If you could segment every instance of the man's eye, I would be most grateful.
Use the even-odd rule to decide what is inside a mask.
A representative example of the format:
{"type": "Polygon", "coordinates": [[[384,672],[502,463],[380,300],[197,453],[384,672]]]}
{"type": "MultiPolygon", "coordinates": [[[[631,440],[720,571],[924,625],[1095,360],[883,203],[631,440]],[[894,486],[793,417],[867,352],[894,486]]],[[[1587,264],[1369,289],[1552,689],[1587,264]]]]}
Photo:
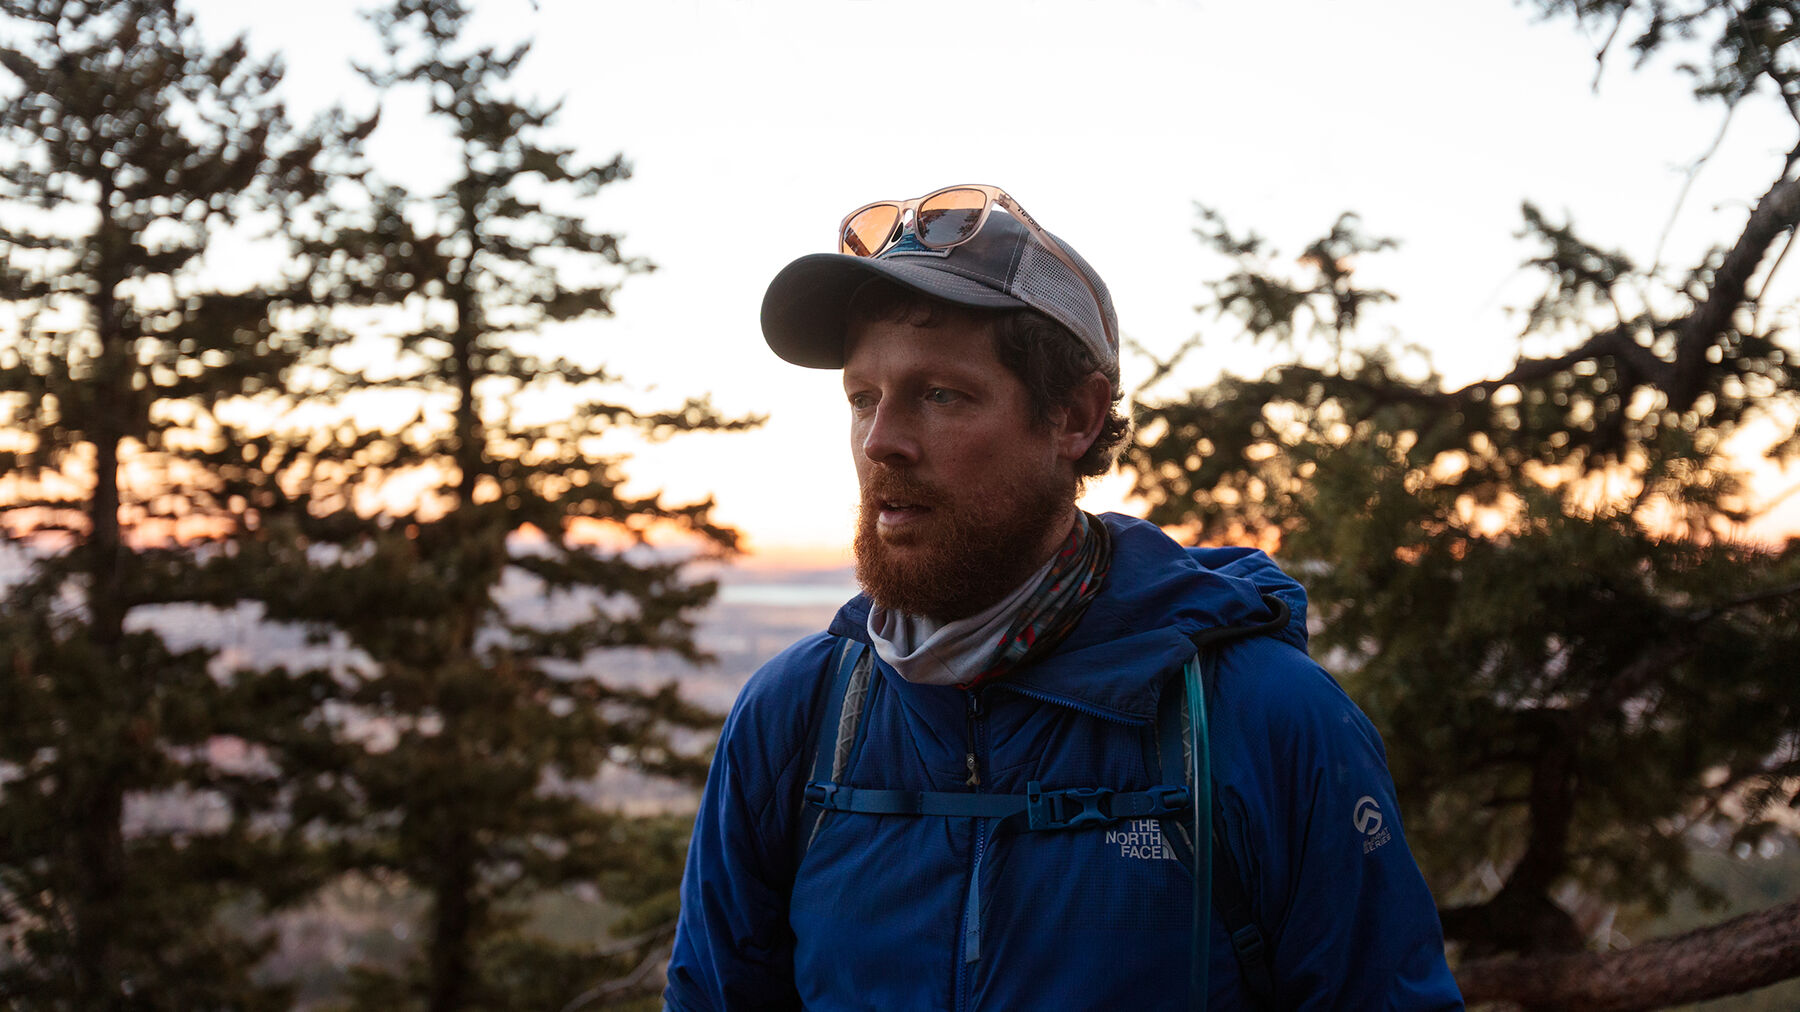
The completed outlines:
{"type": "Polygon", "coordinates": [[[936,404],[946,404],[955,400],[960,396],[954,391],[940,387],[933,387],[928,389],[926,399],[930,402],[936,404]]]}
{"type": "Polygon", "coordinates": [[[855,393],[848,396],[848,401],[853,410],[858,411],[864,410],[873,405],[873,398],[869,395],[865,393],[855,393]]]}

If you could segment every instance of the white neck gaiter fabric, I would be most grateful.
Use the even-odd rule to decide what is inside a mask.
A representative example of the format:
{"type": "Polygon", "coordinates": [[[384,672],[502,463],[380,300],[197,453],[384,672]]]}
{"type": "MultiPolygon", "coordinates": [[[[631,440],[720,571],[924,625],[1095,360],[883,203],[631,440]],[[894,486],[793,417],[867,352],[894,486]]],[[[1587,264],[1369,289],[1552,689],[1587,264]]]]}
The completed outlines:
{"type": "Polygon", "coordinates": [[[926,617],[888,610],[879,605],[871,605],[866,627],[878,656],[910,683],[952,686],[964,684],[975,678],[989,661],[1017,611],[1023,606],[1057,560],[1055,555],[999,602],[976,615],[941,624],[926,617]]]}

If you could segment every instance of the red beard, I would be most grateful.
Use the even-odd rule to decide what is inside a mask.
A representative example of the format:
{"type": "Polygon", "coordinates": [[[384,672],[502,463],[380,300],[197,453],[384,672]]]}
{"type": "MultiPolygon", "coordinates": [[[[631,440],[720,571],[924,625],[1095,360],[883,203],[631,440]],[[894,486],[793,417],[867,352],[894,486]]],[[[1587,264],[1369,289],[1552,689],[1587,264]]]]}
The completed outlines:
{"type": "Polygon", "coordinates": [[[1044,543],[1072,506],[1075,491],[1069,482],[1016,479],[1001,486],[1002,495],[960,502],[952,494],[881,464],[869,472],[862,496],[854,545],[859,582],[868,598],[884,608],[946,622],[979,613],[995,604],[1044,564],[1044,543]],[[884,503],[903,502],[921,511],[885,534],[877,524],[884,503]]]}

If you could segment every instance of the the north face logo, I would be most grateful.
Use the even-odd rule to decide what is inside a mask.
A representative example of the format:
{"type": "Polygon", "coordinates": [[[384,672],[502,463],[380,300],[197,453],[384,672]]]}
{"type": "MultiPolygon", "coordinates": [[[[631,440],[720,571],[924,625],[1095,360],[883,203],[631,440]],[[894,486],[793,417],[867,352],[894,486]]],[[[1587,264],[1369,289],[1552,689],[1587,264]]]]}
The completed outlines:
{"type": "Polygon", "coordinates": [[[1145,860],[1175,860],[1175,855],[1165,842],[1159,822],[1153,819],[1143,819],[1125,823],[1124,828],[1108,830],[1105,835],[1105,843],[1118,846],[1121,857],[1145,860]]]}

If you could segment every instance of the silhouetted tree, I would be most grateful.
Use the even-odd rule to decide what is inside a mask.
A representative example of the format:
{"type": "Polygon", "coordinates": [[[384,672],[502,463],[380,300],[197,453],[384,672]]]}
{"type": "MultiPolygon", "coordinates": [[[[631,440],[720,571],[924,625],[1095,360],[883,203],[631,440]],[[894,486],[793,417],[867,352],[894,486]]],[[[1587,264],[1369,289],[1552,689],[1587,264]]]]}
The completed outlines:
{"type": "Polygon", "coordinates": [[[505,86],[528,52],[464,42],[469,7],[454,0],[400,0],[374,16],[388,51],[374,83],[424,98],[455,144],[449,185],[430,196],[377,186],[367,203],[320,220],[315,249],[327,266],[312,282],[327,318],[360,332],[320,361],[312,408],[338,413],[271,436],[270,505],[237,559],[292,576],[265,597],[269,616],[340,634],[367,661],[356,683],[343,688],[333,720],[342,749],[305,807],[337,828],[326,834],[346,866],[403,879],[430,899],[420,959],[398,977],[367,967],[353,988],[361,1007],[491,1008],[558,1007],[603,978],[623,976],[662,943],[674,913],[683,826],[623,816],[617,798],[595,798],[595,779],[607,766],[695,785],[704,778],[704,747],[718,718],[683,701],[672,686],[642,686],[606,661],[656,649],[698,660],[693,621],[715,586],[684,575],[691,558],[732,552],[736,534],[710,522],[710,502],[674,506],[621,491],[625,477],[610,439],[626,429],[653,437],[743,427],[696,399],[661,412],[636,410],[590,354],[555,351],[581,328],[561,326],[610,315],[616,285],[651,265],[622,253],[618,237],[587,224],[588,197],[628,175],[622,159],[587,166],[545,137],[558,108],[508,96],[505,86]],[[644,935],[626,947],[562,946],[525,928],[525,905],[546,892],[586,886],[628,910],[617,932],[644,935]],[[688,548],[657,548],[648,542],[657,529],[686,535],[688,548]]]}
{"type": "Polygon", "coordinates": [[[222,418],[281,385],[305,338],[276,327],[271,311],[291,294],[278,272],[269,288],[221,289],[206,262],[220,234],[291,213],[320,188],[313,166],[323,141],[291,130],[275,92],[279,67],[251,58],[241,40],[208,50],[176,3],[151,0],[8,0],[0,4],[0,142],[8,151],[0,170],[0,510],[13,558],[29,560],[0,606],[0,990],[11,1008],[285,1008],[282,989],[255,982],[250,973],[267,944],[245,925],[220,921],[228,904],[240,919],[304,892],[308,869],[291,836],[262,820],[277,807],[280,784],[259,744],[297,729],[313,694],[306,678],[261,679],[218,669],[208,649],[171,649],[143,619],[157,606],[187,602],[229,604],[234,595],[197,577],[206,547],[234,526],[239,510],[199,461],[226,445],[222,418]]]}
{"type": "MultiPolygon", "coordinates": [[[[1796,144],[1730,241],[1679,275],[1644,268],[1526,205],[1523,229],[1548,284],[1529,311],[1526,336],[1566,349],[1548,357],[1521,357],[1507,374],[1455,389],[1358,329],[1388,293],[1358,286],[1352,269],[1387,246],[1346,215],[1293,266],[1260,238],[1232,231],[1216,212],[1202,212],[1201,238],[1235,265],[1212,289],[1214,309],[1253,338],[1284,344],[1295,363],[1140,407],[1140,438],[1126,457],[1158,523],[1188,526],[1197,538],[1264,537],[1303,572],[1323,616],[1322,651],[1384,732],[1412,838],[1442,902],[1445,931],[1463,954],[1459,974],[1470,999],[1508,998],[1536,1007],[1651,1008],[1745,990],[1800,974],[1800,902],[1635,953],[1587,954],[1566,890],[1655,910],[1680,891],[1700,889],[1689,870],[1690,830],[1709,823],[1744,841],[1792,833],[1775,813],[1800,801],[1800,543],[1765,547],[1732,536],[1750,501],[1726,443],[1760,417],[1791,430],[1800,395],[1791,335],[1783,337],[1761,295],[1800,219],[1796,144]]],[[[1696,68],[1698,94],[1731,104],[1773,91],[1800,118],[1794,3],[1544,2],[1544,10],[1602,19],[1613,34],[1632,24],[1640,55],[1688,37],[1710,39],[1696,68]]],[[[1788,435],[1769,451],[1778,460],[1800,457],[1800,435],[1788,435]]]]}

